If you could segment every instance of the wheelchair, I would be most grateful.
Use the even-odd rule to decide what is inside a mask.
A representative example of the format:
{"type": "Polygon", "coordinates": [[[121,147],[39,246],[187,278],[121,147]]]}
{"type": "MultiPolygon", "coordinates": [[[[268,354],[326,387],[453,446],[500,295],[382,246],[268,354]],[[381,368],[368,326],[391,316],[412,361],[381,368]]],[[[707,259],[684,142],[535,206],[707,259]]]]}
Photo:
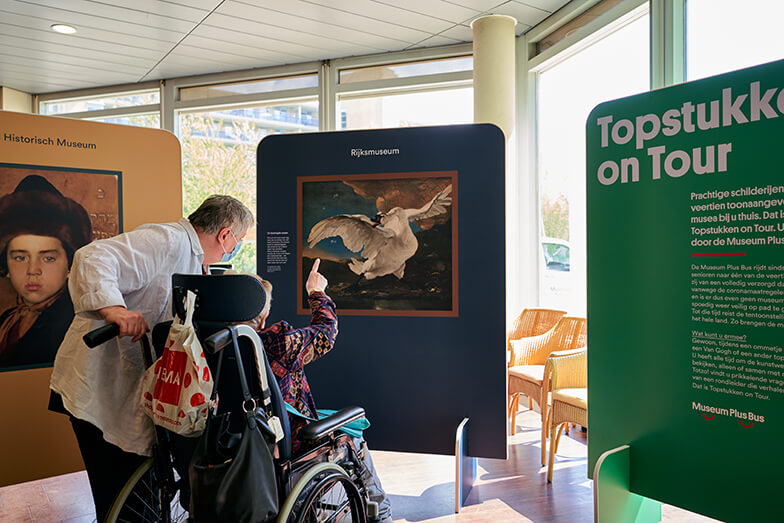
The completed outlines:
{"type": "MultiPolygon", "coordinates": [[[[376,520],[377,506],[370,499],[362,478],[366,471],[363,457],[366,447],[356,449],[353,438],[339,429],[365,415],[363,409],[356,407],[344,408],[327,417],[307,424],[300,431],[301,448],[293,453],[290,424],[286,407],[259,337],[249,326],[236,324],[256,318],[265,304],[265,291],[257,279],[248,275],[176,275],[172,276],[174,313],[184,319],[184,297],[188,290],[197,294],[194,324],[218,388],[219,401],[218,413],[229,412],[232,426],[243,423],[242,397],[236,380],[225,379],[234,372],[244,372],[255,402],[279,420],[283,436],[277,444],[277,455],[274,459],[279,511],[275,520],[279,523],[308,522],[344,522],[363,523],[376,520]]],[[[187,510],[189,497],[188,468],[198,438],[185,438],[155,425],[153,456],[140,466],[117,497],[108,517],[107,522],[161,522],[200,521],[190,519],[187,510]]],[[[154,361],[154,353],[162,353],[171,321],[154,326],[152,349],[144,336],[141,347],[148,368],[154,361]]],[[[84,340],[96,345],[115,335],[118,329],[109,325],[87,335],[84,340]]]]}

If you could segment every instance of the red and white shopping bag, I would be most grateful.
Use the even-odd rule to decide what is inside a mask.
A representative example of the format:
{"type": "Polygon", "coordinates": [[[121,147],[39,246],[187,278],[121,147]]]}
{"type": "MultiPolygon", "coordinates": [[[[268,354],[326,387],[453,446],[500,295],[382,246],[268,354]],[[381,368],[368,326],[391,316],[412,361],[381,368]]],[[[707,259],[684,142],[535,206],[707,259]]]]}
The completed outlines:
{"type": "Polygon", "coordinates": [[[168,335],[162,356],[145,372],[141,385],[141,405],[146,414],[151,417],[154,423],[184,436],[197,436],[203,431],[206,423],[208,404],[213,388],[214,383],[201,346],[194,329],[192,321],[196,295],[189,291],[186,300],[186,317],[183,323],[175,316],[168,335]]]}

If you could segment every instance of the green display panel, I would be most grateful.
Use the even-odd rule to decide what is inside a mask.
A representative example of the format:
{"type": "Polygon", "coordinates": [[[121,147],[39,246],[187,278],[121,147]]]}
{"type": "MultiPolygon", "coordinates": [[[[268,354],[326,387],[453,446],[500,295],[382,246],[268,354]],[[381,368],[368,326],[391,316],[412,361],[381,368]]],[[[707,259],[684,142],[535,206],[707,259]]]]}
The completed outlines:
{"type": "Polygon", "coordinates": [[[781,61],[598,105],[587,120],[588,333],[589,361],[589,471],[601,453],[624,444],[630,445],[630,491],[729,522],[781,521],[780,498],[781,473],[778,446],[784,432],[784,158],[784,62],[781,61]]]}
{"type": "Polygon", "coordinates": [[[659,523],[661,519],[661,503],[630,492],[630,449],[626,445],[608,451],[598,458],[597,466],[594,472],[594,495],[595,523],[659,523]]]}

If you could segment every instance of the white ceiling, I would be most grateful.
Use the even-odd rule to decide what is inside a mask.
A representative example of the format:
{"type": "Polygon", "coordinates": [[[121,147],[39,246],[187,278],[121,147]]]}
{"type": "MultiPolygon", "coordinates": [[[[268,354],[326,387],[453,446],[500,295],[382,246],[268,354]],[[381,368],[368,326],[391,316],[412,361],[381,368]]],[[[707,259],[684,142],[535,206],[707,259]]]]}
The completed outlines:
{"type": "Polygon", "coordinates": [[[518,20],[517,35],[525,32],[565,4],[566,0],[0,0],[0,85],[34,94],[108,85],[126,84],[169,78],[444,45],[472,41],[470,22],[483,14],[502,14],[514,16],[518,20]],[[66,35],[53,32],[49,27],[57,22],[77,27],[77,34],[66,35]]]}

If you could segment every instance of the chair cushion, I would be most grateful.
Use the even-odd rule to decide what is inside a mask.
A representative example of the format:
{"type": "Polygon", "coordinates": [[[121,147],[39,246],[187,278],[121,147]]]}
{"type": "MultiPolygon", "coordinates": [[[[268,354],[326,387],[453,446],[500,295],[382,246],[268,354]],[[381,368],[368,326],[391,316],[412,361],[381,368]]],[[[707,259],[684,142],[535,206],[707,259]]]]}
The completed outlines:
{"type": "Polygon", "coordinates": [[[509,376],[519,378],[534,383],[541,384],[544,372],[544,365],[522,365],[508,368],[509,376]]]}
{"type": "Polygon", "coordinates": [[[565,389],[560,389],[553,392],[553,402],[558,401],[566,403],[573,406],[587,410],[587,388],[567,388],[565,389]]]}

